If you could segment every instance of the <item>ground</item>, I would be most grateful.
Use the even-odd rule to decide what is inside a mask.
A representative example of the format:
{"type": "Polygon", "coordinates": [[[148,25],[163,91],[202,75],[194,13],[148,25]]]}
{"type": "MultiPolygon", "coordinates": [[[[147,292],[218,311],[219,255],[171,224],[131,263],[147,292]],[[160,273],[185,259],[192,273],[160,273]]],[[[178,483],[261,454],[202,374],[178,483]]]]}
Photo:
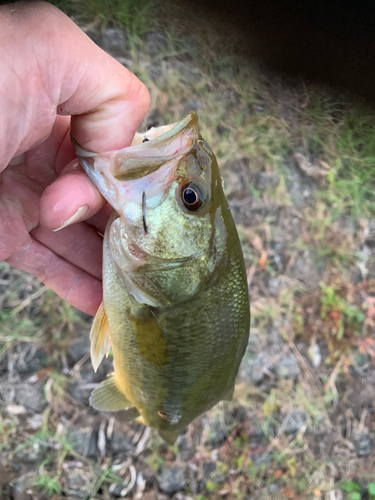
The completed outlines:
{"type": "Polygon", "coordinates": [[[191,109],[197,110],[203,135],[217,156],[227,195],[243,246],[251,301],[252,322],[249,346],[239,373],[233,403],[222,403],[195,421],[170,448],[152,431],[139,424],[125,422],[120,415],[98,414],[88,404],[89,393],[112,368],[108,358],[95,375],[89,359],[89,330],[92,319],[69,306],[33,278],[0,263],[0,498],[34,500],[67,498],[106,499],[121,497],[150,500],[175,500],[321,498],[329,500],[375,498],[374,402],[375,396],[375,206],[374,183],[375,141],[374,111],[340,90],[313,86],[305,81],[291,81],[271,73],[258,62],[240,53],[241,40],[232,37],[225,47],[213,27],[188,21],[171,23],[157,4],[126,1],[57,1],[95,41],[145,82],[151,93],[151,107],[141,129],[178,120],[191,109]]]}

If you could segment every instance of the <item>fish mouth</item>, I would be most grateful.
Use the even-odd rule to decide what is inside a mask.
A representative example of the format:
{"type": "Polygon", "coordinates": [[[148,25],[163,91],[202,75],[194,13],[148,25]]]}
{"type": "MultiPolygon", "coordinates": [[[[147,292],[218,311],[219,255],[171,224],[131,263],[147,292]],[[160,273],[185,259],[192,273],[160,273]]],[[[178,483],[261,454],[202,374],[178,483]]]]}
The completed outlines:
{"type": "Polygon", "coordinates": [[[92,152],[83,148],[71,137],[72,143],[78,160],[91,181],[114,209],[121,215],[125,202],[133,201],[140,204],[142,192],[147,190],[147,207],[157,206],[164,198],[171,184],[175,179],[175,173],[181,158],[189,153],[197,141],[202,139],[198,125],[198,116],[193,110],[179,122],[169,125],[151,129],[143,134],[137,133],[131,146],[118,150],[101,153],[92,152]]]}
{"type": "Polygon", "coordinates": [[[77,157],[88,175],[90,170],[101,171],[108,171],[108,167],[114,179],[121,181],[129,181],[144,177],[156,171],[163,165],[190,150],[194,141],[201,138],[198,126],[198,117],[195,111],[191,111],[182,121],[170,125],[153,128],[144,134],[136,133],[131,146],[120,150],[102,153],[96,153],[82,148],[72,136],[71,140],[77,157]]]}

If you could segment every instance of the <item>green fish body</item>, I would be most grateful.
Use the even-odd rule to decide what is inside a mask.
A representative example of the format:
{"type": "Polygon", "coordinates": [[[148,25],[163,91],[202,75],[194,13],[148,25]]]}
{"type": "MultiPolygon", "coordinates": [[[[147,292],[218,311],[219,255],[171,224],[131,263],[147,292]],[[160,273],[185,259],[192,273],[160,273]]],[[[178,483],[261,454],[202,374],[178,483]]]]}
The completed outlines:
{"type": "Polygon", "coordinates": [[[102,412],[126,409],[129,417],[155,428],[167,442],[173,443],[179,432],[195,418],[222,400],[231,399],[239,366],[248,342],[250,314],[247,280],[240,242],[223,190],[216,159],[199,132],[197,115],[193,112],[178,124],[154,129],[142,135],[137,134],[132,146],[119,151],[99,155],[85,151],[75,144],[77,156],[89,177],[114,209],[105,231],[103,250],[103,302],[95,318],[91,333],[91,356],[95,370],[111,345],[113,353],[114,371],[91,395],[91,405],[102,412]]]}

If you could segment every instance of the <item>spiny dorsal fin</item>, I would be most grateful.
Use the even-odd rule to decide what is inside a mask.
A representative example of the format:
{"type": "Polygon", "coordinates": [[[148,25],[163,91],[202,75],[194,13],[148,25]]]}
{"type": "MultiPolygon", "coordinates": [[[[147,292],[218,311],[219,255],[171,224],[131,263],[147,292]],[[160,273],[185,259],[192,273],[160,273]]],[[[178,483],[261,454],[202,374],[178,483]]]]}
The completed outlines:
{"type": "Polygon", "coordinates": [[[158,430],[158,432],[160,436],[167,444],[172,445],[174,444],[176,440],[179,435],[180,431],[174,431],[168,430],[170,431],[162,430],[158,430]]]}
{"type": "Polygon", "coordinates": [[[102,411],[116,411],[126,409],[132,407],[132,404],[126,397],[118,388],[113,373],[108,378],[101,383],[92,393],[90,398],[90,402],[91,406],[97,410],[102,411]]]}
{"type": "Polygon", "coordinates": [[[103,302],[102,302],[95,316],[92,326],[90,334],[91,346],[91,359],[94,370],[96,372],[103,358],[108,352],[110,348],[109,326],[106,314],[104,309],[103,302]]]}

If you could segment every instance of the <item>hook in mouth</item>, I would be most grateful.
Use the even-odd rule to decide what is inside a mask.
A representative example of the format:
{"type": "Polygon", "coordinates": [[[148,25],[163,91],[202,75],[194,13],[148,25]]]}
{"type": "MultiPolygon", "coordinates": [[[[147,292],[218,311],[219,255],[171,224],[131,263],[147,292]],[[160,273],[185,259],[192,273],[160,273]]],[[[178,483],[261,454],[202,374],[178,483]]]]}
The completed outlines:
{"type": "Polygon", "coordinates": [[[142,193],[142,212],[143,226],[145,234],[149,233],[148,232],[148,228],[146,222],[146,194],[144,190],[142,193]]]}

